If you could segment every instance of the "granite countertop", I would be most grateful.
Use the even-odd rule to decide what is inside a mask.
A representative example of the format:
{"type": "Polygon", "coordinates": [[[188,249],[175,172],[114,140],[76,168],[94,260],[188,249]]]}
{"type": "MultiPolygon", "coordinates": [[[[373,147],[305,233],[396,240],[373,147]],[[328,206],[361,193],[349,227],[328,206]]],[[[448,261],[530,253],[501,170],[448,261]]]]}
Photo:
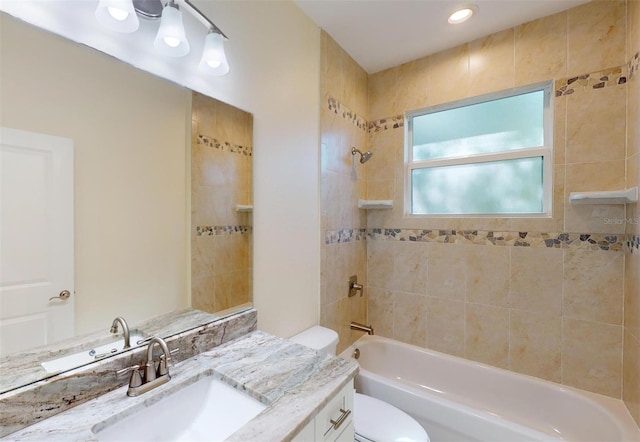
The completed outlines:
{"type": "MultiPolygon", "coordinates": [[[[57,342],[43,347],[36,348],[5,356],[0,359],[0,393],[9,391],[31,383],[56,376],[59,372],[48,372],[41,366],[42,362],[47,361],[111,342],[115,342],[122,338],[122,333],[112,334],[108,331],[112,323],[104,324],[103,330],[57,342]]],[[[139,332],[146,336],[160,336],[165,338],[222,318],[219,316],[193,309],[184,309],[172,312],[138,323],[129,324],[132,333],[139,332]]]]}
{"type": "Polygon", "coordinates": [[[237,339],[214,348],[177,364],[170,369],[171,381],[138,397],[126,397],[128,378],[124,378],[122,387],[46,420],[9,435],[1,440],[24,441],[46,440],[51,441],[96,441],[96,433],[114,423],[205,376],[211,376],[222,380],[266,404],[267,408],[226,440],[244,442],[290,441],[328,402],[345,385],[357,374],[358,364],[340,358],[320,353],[295,343],[258,331],[254,331],[237,339]]]}

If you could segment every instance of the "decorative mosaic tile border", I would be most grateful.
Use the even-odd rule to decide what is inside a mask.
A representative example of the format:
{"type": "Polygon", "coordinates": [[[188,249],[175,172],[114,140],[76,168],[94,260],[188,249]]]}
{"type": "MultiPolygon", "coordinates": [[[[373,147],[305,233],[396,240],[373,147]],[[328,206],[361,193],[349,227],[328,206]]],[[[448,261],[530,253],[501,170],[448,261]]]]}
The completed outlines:
{"type": "Polygon", "coordinates": [[[387,118],[368,122],[368,133],[375,132],[385,130],[399,128],[404,126],[404,115],[399,115],[387,118]]]}
{"type": "Polygon", "coordinates": [[[349,121],[358,128],[367,132],[368,128],[368,122],[362,117],[356,114],[356,113],[345,106],[337,100],[333,98],[328,98],[328,109],[334,113],[342,116],[342,118],[349,121]]]}
{"type": "Polygon", "coordinates": [[[626,247],[626,252],[631,254],[636,253],[640,253],[640,235],[629,235],[627,236],[626,247]]]}
{"type": "Polygon", "coordinates": [[[633,78],[638,72],[640,69],[640,52],[637,52],[629,61],[627,65],[628,72],[628,76],[629,80],[633,78]]]}
{"type": "Polygon", "coordinates": [[[252,226],[236,225],[238,226],[196,226],[196,236],[214,236],[228,234],[248,234],[252,233],[252,226]]]}
{"type": "Polygon", "coordinates": [[[599,89],[612,86],[625,84],[627,81],[627,64],[619,67],[604,70],[588,74],[562,79],[556,80],[556,97],[570,95],[581,89],[599,89]]]}
{"type": "Polygon", "coordinates": [[[367,237],[367,228],[358,228],[356,229],[345,229],[325,231],[325,244],[328,245],[346,243],[361,240],[365,240],[367,237]]]}
{"type": "MultiPolygon", "coordinates": [[[[458,244],[488,245],[522,247],[545,248],[579,249],[613,251],[623,251],[625,244],[624,235],[608,234],[549,233],[533,232],[514,232],[451,230],[405,229],[375,229],[346,229],[335,231],[326,231],[325,236],[325,244],[329,245],[348,242],[362,239],[363,232],[366,232],[366,239],[377,240],[407,241],[458,244]]],[[[636,249],[640,246],[640,237],[636,237],[631,241],[636,249]]]]}
{"type": "Polygon", "coordinates": [[[207,136],[202,134],[197,134],[197,145],[203,145],[228,152],[241,154],[247,156],[252,156],[252,147],[248,147],[234,144],[224,141],[220,141],[212,137],[207,136]]]}

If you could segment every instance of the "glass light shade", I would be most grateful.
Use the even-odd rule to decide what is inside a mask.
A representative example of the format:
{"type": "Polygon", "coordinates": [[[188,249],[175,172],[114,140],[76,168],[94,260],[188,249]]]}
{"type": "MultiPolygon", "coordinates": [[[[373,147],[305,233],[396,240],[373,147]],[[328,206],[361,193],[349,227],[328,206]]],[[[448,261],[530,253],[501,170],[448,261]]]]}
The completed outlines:
{"type": "Polygon", "coordinates": [[[131,0],[100,0],[99,4],[95,11],[95,15],[98,21],[104,26],[114,31],[125,33],[131,33],[136,31],[139,26],[139,20],[135,11],[131,0]]]}
{"type": "Polygon", "coordinates": [[[154,41],[154,46],[156,50],[163,55],[175,57],[182,57],[189,53],[190,47],[186,37],[182,19],[182,13],[177,8],[167,5],[163,10],[159,29],[154,41]]]}
{"type": "Polygon", "coordinates": [[[198,68],[203,72],[219,76],[227,74],[229,70],[229,65],[224,50],[222,35],[211,32],[205,38],[205,42],[202,57],[198,68]]]}

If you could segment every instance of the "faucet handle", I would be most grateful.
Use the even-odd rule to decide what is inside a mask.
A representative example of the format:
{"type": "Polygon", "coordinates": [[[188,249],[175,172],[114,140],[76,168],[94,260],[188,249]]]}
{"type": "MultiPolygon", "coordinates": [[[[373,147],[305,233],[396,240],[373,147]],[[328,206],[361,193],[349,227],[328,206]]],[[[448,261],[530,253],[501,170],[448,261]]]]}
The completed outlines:
{"type": "Polygon", "coordinates": [[[158,377],[168,374],[168,366],[173,366],[174,364],[172,360],[171,355],[175,354],[175,353],[179,352],[179,348],[176,348],[172,350],[171,349],[169,358],[167,359],[164,354],[160,355],[159,362],[156,373],[158,377]]]}
{"type": "Polygon", "coordinates": [[[139,365],[135,365],[116,371],[116,376],[120,377],[121,376],[131,371],[131,376],[129,382],[129,387],[139,387],[143,382],[139,371],[140,367],[139,365]]]}

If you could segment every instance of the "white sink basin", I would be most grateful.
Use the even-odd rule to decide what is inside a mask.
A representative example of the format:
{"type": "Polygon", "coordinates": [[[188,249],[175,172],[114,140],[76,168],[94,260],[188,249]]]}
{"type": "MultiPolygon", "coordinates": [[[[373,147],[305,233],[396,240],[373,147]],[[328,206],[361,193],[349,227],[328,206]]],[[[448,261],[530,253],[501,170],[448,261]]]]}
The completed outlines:
{"type": "MultiPolygon", "coordinates": [[[[41,363],[42,367],[49,373],[54,373],[71,369],[100,359],[102,355],[106,356],[117,353],[123,350],[124,344],[124,339],[119,339],[106,344],[69,355],[41,363]]],[[[137,346],[137,342],[147,338],[143,334],[137,333],[130,334],[130,342],[132,347],[137,346]]]]}
{"type": "MultiPolygon", "coordinates": [[[[150,441],[222,441],[228,437],[265,409],[266,405],[221,381],[217,380],[210,376],[205,377],[154,403],[99,431],[95,431],[98,441],[134,441],[139,442],[150,441]]],[[[154,394],[151,390],[147,395],[154,394]]]]}

